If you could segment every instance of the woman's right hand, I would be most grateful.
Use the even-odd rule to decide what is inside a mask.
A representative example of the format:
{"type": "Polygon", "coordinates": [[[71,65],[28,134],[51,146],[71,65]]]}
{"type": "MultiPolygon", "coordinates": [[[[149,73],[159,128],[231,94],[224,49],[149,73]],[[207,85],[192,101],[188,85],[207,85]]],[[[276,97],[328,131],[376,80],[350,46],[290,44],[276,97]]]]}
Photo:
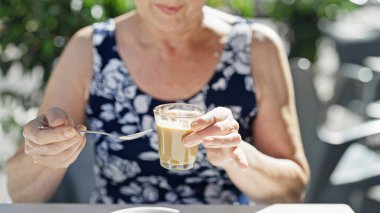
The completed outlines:
{"type": "Polygon", "coordinates": [[[85,135],[80,134],[77,130],[86,130],[86,127],[82,125],[75,125],[72,119],[68,113],[57,107],[55,107],[48,110],[46,113],[39,116],[27,124],[24,128],[23,134],[25,139],[25,153],[33,158],[34,163],[55,169],[62,168],[66,168],[77,159],[78,156],[84,147],[86,140],[85,135]],[[41,127],[48,127],[42,129],[41,127]]]}

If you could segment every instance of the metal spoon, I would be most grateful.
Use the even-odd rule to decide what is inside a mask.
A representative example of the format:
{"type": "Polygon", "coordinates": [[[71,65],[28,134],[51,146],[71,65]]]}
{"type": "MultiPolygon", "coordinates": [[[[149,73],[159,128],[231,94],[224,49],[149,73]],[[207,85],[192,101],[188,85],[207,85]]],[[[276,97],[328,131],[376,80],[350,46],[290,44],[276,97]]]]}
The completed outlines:
{"type": "Polygon", "coordinates": [[[115,138],[126,141],[131,140],[133,140],[144,136],[153,131],[153,129],[149,129],[144,131],[132,134],[121,136],[114,135],[109,133],[98,131],[90,131],[92,130],[80,131],[81,130],[77,131],[81,133],[92,134],[100,134],[115,138]]]}
{"type": "MultiPolygon", "coordinates": [[[[86,130],[86,131],[81,130],[77,130],[77,132],[81,133],[90,134],[99,134],[104,135],[121,140],[127,141],[129,140],[133,140],[144,136],[148,134],[153,131],[153,129],[149,129],[144,131],[132,134],[122,136],[118,136],[110,133],[99,131],[86,130]]],[[[43,130],[51,129],[53,128],[43,126],[39,126],[39,129],[43,130]]]]}

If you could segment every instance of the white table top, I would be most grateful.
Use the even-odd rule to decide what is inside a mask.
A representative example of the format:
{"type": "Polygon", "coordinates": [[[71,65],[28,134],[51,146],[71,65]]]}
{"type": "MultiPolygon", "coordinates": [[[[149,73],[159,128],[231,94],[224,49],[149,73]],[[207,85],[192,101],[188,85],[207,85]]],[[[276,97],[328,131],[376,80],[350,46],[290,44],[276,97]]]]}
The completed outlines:
{"type": "MultiPolygon", "coordinates": [[[[354,213],[349,206],[342,204],[275,204],[277,205],[266,206],[262,205],[250,206],[231,206],[199,205],[164,205],[167,207],[178,209],[182,213],[251,213],[255,212],[262,213],[277,213],[290,212],[295,213],[300,212],[304,213],[305,212],[312,213],[317,212],[330,213],[354,213]]],[[[136,207],[131,205],[102,205],[80,204],[0,204],[0,213],[26,213],[24,212],[32,213],[52,213],[50,212],[59,213],[105,213],[125,208],[136,207]]]]}

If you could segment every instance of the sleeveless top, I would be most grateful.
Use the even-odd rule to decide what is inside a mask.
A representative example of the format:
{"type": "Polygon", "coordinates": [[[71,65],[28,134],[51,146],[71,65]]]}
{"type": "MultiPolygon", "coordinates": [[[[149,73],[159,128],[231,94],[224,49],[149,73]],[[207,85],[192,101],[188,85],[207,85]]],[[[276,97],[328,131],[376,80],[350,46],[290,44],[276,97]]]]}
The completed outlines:
{"type": "MultiPolygon", "coordinates": [[[[211,165],[208,161],[204,147],[200,145],[196,162],[193,169],[185,171],[170,171],[161,167],[159,161],[157,135],[153,112],[153,107],[167,102],[155,98],[145,93],[139,88],[131,77],[128,69],[119,55],[115,37],[115,24],[112,19],[104,22],[93,24],[93,75],[90,89],[89,100],[86,108],[87,122],[89,129],[108,132],[118,135],[130,134],[149,129],[154,129],[153,133],[146,137],[126,142],[121,142],[109,137],[99,135],[91,136],[89,142],[95,142],[95,186],[90,199],[90,203],[159,203],[182,204],[237,204],[247,203],[248,199],[235,187],[223,169],[211,165]]],[[[252,122],[257,112],[254,83],[251,75],[250,52],[252,36],[250,24],[242,19],[233,24],[213,76],[205,86],[196,94],[189,98],[178,102],[195,104],[208,111],[218,106],[230,108],[234,117],[240,124],[239,132],[245,141],[250,142],[252,133],[251,128],[252,122]]]]}

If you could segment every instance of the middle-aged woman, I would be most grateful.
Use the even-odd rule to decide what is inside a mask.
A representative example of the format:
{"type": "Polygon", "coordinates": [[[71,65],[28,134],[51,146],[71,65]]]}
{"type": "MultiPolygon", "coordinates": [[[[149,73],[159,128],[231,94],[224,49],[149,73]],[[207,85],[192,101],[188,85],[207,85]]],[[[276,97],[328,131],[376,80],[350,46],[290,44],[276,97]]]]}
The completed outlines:
{"type": "Polygon", "coordinates": [[[87,121],[89,128],[123,135],[154,128],[153,108],[160,104],[172,102],[185,102],[199,105],[209,111],[192,123],[193,133],[182,140],[187,147],[202,143],[196,164],[192,170],[175,172],[160,168],[158,160],[156,134],[126,143],[117,143],[106,137],[95,137],[95,167],[96,184],[90,202],[107,203],[180,203],[184,204],[203,203],[244,203],[245,196],[254,201],[275,202],[296,202],[302,199],[304,188],[308,181],[308,167],[302,147],[288,62],[277,35],[267,28],[204,6],[206,0],[138,0],[134,11],[105,22],[86,27],[75,34],[63,52],[52,74],[39,110],[39,116],[27,124],[24,130],[25,141],[15,156],[8,161],[6,167],[9,191],[14,202],[46,201],[55,191],[70,164],[75,161],[85,143],[85,137],[74,130],[86,128],[83,124],[87,121]],[[50,129],[42,129],[38,127],[47,125],[50,129]]]}

